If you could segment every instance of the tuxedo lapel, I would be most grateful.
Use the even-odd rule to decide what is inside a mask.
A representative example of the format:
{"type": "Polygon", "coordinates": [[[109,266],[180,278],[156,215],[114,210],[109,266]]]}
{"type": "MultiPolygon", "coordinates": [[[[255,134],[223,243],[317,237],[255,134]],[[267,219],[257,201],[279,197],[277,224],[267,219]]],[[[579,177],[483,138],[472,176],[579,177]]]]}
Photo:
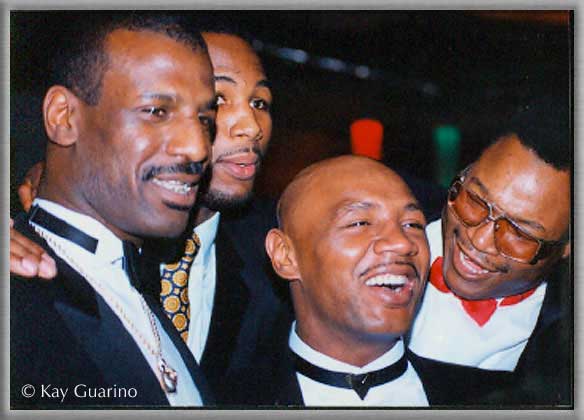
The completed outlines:
{"type": "Polygon", "coordinates": [[[508,404],[511,399],[505,390],[514,383],[512,373],[503,371],[486,370],[436,361],[418,356],[408,349],[407,357],[421,380],[427,398],[431,406],[463,406],[479,408],[483,406],[502,404],[508,404]]]}
{"type": "Polygon", "coordinates": [[[160,302],[152,296],[146,295],[144,297],[150,309],[155,315],[179,352],[187,368],[190,373],[203,401],[203,405],[209,405],[214,403],[214,399],[206,381],[201,368],[197,363],[192,353],[189,349],[176,330],[172,322],[162,310],[160,306],[160,302]]]}
{"type": "Polygon", "coordinates": [[[554,270],[548,282],[542,307],[534,333],[544,329],[554,322],[570,312],[570,290],[569,277],[567,274],[567,264],[559,264],[558,269],[554,270]]]}
{"type": "Polygon", "coordinates": [[[237,342],[242,322],[248,305],[249,293],[242,273],[244,263],[231,240],[220,224],[215,243],[216,247],[216,285],[211,320],[207,342],[202,356],[201,365],[209,381],[221,381],[223,376],[229,369],[230,361],[237,346],[237,342]]]}
{"type": "Polygon", "coordinates": [[[408,360],[413,366],[421,381],[427,398],[430,405],[437,404],[443,404],[449,400],[449,388],[446,384],[442,382],[438,372],[432,372],[431,361],[428,359],[422,358],[416,355],[407,349],[406,351],[408,360]]]}
{"type": "Polygon", "coordinates": [[[57,268],[60,275],[55,281],[60,281],[62,286],[58,291],[55,300],[55,309],[62,317],[65,324],[80,345],[86,352],[102,375],[106,384],[115,384],[119,387],[132,387],[138,391],[136,397],[126,399],[120,398],[115,402],[122,404],[126,403],[144,405],[169,405],[154,373],[145,376],[144,373],[151,370],[132,337],[115,314],[100,296],[96,294],[86,280],[60,259],[57,259],[57,268]],[[113,353],[117,357],[110,357],[113,353]]]}
{"type": "Polygon", "coordinates": [[[288,406],[305,406],[301,390],[294,367],[292,351],[287,347],[285,355],[277,366],[276,387],[277,396],[275,401],[275,405],[288,406]]]}
{"type": "Polygon", "coordinates": [[[58,275],[54,280],[56,287],[54,306],[72,335],[94,363],[104,379],[105,384],[115,384],[120,387],[136,388],[138,392],[135,398],[118,398],[115,404],[164,405],[169,404],[154,375],[143,375],[151,369],[131,336],[111,309],[80,274],[59,257],[53,251],[40,236],[36,235],[33,229],[27,222],[26,217],[22,216],[14,222],[19,231],[44,248],[56,262],[58,275]],[[117,354],[114,359],[111,354],[117,354]]]}

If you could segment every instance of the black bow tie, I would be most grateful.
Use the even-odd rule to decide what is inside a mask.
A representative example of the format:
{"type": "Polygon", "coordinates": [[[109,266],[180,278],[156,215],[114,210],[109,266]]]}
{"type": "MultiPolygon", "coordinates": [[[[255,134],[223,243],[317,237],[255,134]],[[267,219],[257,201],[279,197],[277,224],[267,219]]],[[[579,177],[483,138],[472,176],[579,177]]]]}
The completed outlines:
{"type": "Polygon", "coordinates": [[[133,287],[140,291],[141,291],[142,287],[142,269],[141,256],[138,249],[135,244],[129,241],[125,240],[122,243],[124,255],[123,262],[123,268],[128,276],[129,280],[133,287]]]}
{"type": "Polygon", "coordinates": [[[350,389],[353,389],[363,401],[370,388],[389,382],[403,375],[407,368],[407,359],[404,351],[404,355],[395,363],[382,369],[362,374],[355,374],[332,371],[316,366],[295,354],[295,367],[298,372],[318,382],[333,386],[350,389]]]}

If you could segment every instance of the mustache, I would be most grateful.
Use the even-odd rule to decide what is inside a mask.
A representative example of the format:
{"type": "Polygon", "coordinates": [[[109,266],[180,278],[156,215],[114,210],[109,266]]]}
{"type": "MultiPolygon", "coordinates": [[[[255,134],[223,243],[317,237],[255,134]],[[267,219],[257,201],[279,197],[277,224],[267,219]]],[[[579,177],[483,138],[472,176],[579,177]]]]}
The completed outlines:
{"type": "Polygon", "coordinates": [[[420,276],[417,268],[412,262],[404,260],[393,260],[395,261],[391,261],[382,263],[369,267],[360,274],[360,277],[367,275],[369,273],[374,270],[378,269],[378,268],[387,266],[391,264],[402,265],[406,265],[410,266],[413,270],[415,275],[419,280],[420,276]]]}
{"type": "Polygon", "coordinates": [[[246,153],[251,153],[255,154],[258,158],[258,164],[264,159],[264,154],[260,148],[256,144],[251,146],[246,146],[232,150],[227,151],[219,155],[213,160],[218,161],[224,158],[234,155],[246,153]]]}
{"type": "MultiPolygon", "coordinates": [[[[496,264],[481,255],[478,257],[475,255],[472,257],[476,259],[482,264],[487,267],[491,267],[500,272],[505,274],[509,272],[511,268],[509,264],[496,264]]],[[[473,246],[467,238],[462,235],[459,227],[456,227],[452,230],[455,237],[466,249],[471,250],[476,250],[481,254],[484,254],[479,250],[477,250],[475,246],[473,246]]]]}
{"type": "Polygon", "coordinates": [[[147,181],[161,174],[171,174],[182,173],[190,175],[200,175],[204,172],[204,167],[202,162],[191,162],[185,163],[179,163],[167,166],[161,166],[151,167],[143,174],[142,179],[143,181],[147,181]]]}

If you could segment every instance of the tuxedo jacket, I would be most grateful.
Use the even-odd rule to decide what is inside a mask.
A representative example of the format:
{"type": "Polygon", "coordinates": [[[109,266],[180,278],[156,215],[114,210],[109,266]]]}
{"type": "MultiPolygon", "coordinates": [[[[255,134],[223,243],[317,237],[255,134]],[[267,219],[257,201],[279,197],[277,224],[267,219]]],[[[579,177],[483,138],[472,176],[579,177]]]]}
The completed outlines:
{"type": "MultiPolygon", "coordinates": [[[[45,249],[56,260],[58,276],[53,280],[10,278],[10,408],[60,408],[66,406],[100,407],[105,406],[168,406],[168,402],[156,377],[130,334],[100,295],[96,293],[86,280],[55,254],[28,224],[25,214],[15,219],[15,228],[45,249]],[[83,398],[83,394],[109,388],[109,398],[83,398]],[[62,403],[56,388],[67,388],[68,392],[62,403]],[[34,396],[26,398],[23,394],[30,395],[33,386],[35,391],[34,396]],[[79,398],[74,395],[77,388],[79,398]]],[[[213,403],[211,392],[194,358],[166,316],[161,312],[159,303],[146,296],[150,308],[158,318],[181,355],[200,393],[204,403],[213,403]]]]}
{"type": "Polygon", "coordinates": [[[536,325],[518,362],[515,372],[517,384],[513,387],[518,391],[518,402],[527,405],[551,405],[561,408],[573,407],[574,399],[573,387],[574,381],[574,342],[572,281],[568,264],[561,263],[549,276],[546,293],[536,325]]]}
{"type": "MultiPolygon", "coordinates": [[[[271,407],[304,406],[301,390],[294,367],[294,356],[288,345],[288,339],[292,320],[291,311],[282,311],[277,321],[279,327],[275,329],[268,347],[264,348],[253,366],[245,371],[240,371],[230,384],[231,388],[229,404],[242,407],[250,406],[271,407]]],[[[431,407],[482,408],[495,408],[508,404],[508,395],[499,390],[511,388],[514,378],[509,372],[492,371],[440,362],[420,357],[407,350],[407,357],[419,376],[431,407]]]]}
{"type": "Polygon", "coordinates": [[[219,405],[229,397],[225,394],[226,384],[238,371],[248,368],[257,354],[257,350],[271,334],[280,311],[284,310],[281,301],[286,295],[284,282],[276,277],[272,270],[264,245],[265,237],[269,229],[275,226],[275,211],[272,202],[255,199],[241,212],[234,214],[222,213],[215,243],[216,249],[216,287],[209,332],[201,361],[201,366],[216,396],[219,405]]]}

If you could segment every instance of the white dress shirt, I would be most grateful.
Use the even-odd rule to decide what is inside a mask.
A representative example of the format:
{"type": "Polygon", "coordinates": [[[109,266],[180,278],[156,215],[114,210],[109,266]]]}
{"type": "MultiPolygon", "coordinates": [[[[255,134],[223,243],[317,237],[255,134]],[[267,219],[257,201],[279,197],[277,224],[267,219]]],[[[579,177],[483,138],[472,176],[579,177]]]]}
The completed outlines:
{"type": "Polygon", "coordinates": [[[220,217],[218,212],[209,219],[194,228],[201,242],[201,246],[190,269],[188,284],[188,292],[190,308],[190,319],[188,339],[187,345],[192,352],[196,360],[200,362],[205,346],[209,332],[215,294],[216,282],[216,250],[215,243],[220,217]]]}
{"type": "MultiPolygon", "coordinates": [[[[122,266],[123,256],[122,241],[104,226],[93,218],[67,209],[60,205],[44,199],[35,199],[34,204],[98,240],[96,252],[92,253],[74,243],[55,234],[33,223],[30,224],[40,230],[69,256],[65,258],[60,251],[54,251],[68,262],[73,261],[92,277],[88,282],[113,310],[132,337],[156,376],[158,377],[157,359],[147,348],[144,339],[150,343],[151,347],[156,348],[156,343],[148,315],[143,308],[139,293],[131,284],[122,266]],[[133,328],[129,326],[115,307],[116,303],[120,305],[125,316],[132,320],[133,328]],[[99,283],[99,289],[93,286],[93,282],[99,283]]],[[[177,389],[175,393],[165,393],[171,406],[199,406],[203,404],[200,394],[179,352],[156,317],[154,317],[160,338],[162,355],[165,360],[178,374],[177,389]]]]}
{"type": "MultiPolygon", "coordinates": [[[[409,346],[414,353],[427,358],[486,369],[510,371],[514,370],[534,328],[544,299],[547,283],[542,283],[531,296],[514,305],[499,306],[488,322],[481,327],[464,311],[460,300],[451,293],[443,293],[428,282],[422,305],[413,325],[409,346]]],[[[442,255],[442,241],[441,220],[428,224],[427,233],[431,250],[431,262],[442,255]]],[[[497,299],[498,303],[503,299],[497,299]]]]}
{"type": "MultiPolygon", "coordinates": [[[[201,245],[190,269],[188,281],[188,291],[190,311],[190,317],[188,339],[186,344],[196,360],[200,363],[209,333],[215,294],[216,278],[216,253],[215,241],[220,220],[220,213],[216,212],[213,216],[194,228],[194,232],[198,235],[201,245]]],[[[161,273],[165,265],[161,264],[161,273]]]]}
{"type": "MultiPolygon", "coordinates": [[[[296,372],[304,402],[306,406],[396,406],[425,407],[429,405],[420,378],[409,361],[408,366],[404,374],[392,381],[371,388],[363,400],[358,395],[354,390],[327,385],[313,380],[296,372]]],[[[393,364],[399,360],[404,353],[404,345],[401,339],[390,350],[375,360],[360,368],[334,359],[317,351],[302,341],[295,331],[296,323],[294,322],[292,326],[289,338],[289,346],[292,351],[304,359],[315,365],[328,370],[358,374],[366,373],[384,368],[393,364]]]]}

